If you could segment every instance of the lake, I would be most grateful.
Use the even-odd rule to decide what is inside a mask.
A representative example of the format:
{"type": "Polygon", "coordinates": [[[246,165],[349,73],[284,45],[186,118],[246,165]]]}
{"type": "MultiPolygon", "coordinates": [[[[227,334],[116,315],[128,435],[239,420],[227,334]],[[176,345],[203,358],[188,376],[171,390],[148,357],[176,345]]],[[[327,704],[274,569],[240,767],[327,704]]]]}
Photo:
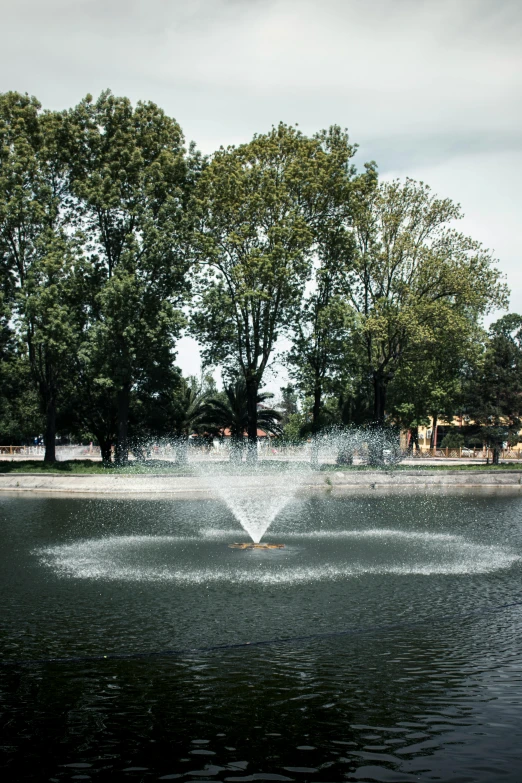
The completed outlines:
{"type": "Polygon", "coordinates": [[[276,518],[262,541],[286,544],[284,549],[263,551],[230,550],[229,544],[249,540],[223,503],[213,500],[81,498],[6,494],[0,495],[0,577],[2,588],[1,653],[2,766],[11,780],[178,780],[415,781],[520,781],[522,764],[522,497],[517,490],[444,492],[440,487],[435,491],[303,493],[276,518]]]}

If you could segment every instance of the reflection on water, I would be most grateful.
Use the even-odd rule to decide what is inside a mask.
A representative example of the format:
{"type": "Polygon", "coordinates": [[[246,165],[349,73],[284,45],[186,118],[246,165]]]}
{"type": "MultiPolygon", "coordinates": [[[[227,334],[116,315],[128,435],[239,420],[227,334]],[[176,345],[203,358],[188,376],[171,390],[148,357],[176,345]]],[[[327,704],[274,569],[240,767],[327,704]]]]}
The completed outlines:
{"type": "Polygon", "coordinates": [[[464,615],[477,608],[520,599],[522,502],[516,497],[427,497],[418,494],[404,497],[308,498],[289,506],[270,531],[271,539],[286,543],[286,550],[259,553],[229,550],[227,545],[240,535],[220,503],[0,498],[2,547],[1,570],[4,601],[1,626],[3,658],[14,659],[130,652],[238,642],[395,623],[394,627],[332,639],[263,646],[163,659],[121,660],[5,667],[0,670],[3,734],[3,762],[14,780],[115,780],[120,779],[362,781],[519,781],[522,758],[522,668],[520,636],[522,614],[518,606],[493,614],[464,615]],[[442,622],[432,620],[438,614],[453,615],[442,622]]]}

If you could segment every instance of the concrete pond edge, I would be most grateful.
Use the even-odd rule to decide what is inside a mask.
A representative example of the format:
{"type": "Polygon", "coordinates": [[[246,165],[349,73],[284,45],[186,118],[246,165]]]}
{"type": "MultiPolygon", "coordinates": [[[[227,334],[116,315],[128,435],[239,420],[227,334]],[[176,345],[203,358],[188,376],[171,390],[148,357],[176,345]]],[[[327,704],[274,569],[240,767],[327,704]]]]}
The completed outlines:
{"type": "MultiPolygon", "coordinates": [[[[193,476],[187,477],[160,474],[139,474],[131,476],[123,474],[104,475],[96,474],[56,474],[15,473],[0,475],[0,492],[47,493],[60,493],[90,495],[161,495],[190,497],[196,494],[211,496],[215,494],[202,477],[193,476]]],[[[522,471],[462,471],[442,470],[432,471],[426,469],[421,471],[369,471],[335,471],[311,473],[300,485],[299,490],[326,490],[396,488],[452,487],[457,488],[498,488],[503,487],[522,488],[522,471]]],[[[245,477],[245,489],[249,489],[248,477],[245,477]]]]}

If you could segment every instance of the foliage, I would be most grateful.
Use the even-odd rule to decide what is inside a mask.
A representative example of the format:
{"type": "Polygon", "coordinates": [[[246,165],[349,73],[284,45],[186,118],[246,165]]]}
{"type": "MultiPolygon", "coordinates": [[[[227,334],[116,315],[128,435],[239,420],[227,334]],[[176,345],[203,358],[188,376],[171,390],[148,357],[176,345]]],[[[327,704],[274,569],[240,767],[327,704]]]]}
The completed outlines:
{"type": "Polygon", "coordinates": [[[293,344],[287,358],[293,376],[296,380],[300,390],[312,400],[311,411],[311,432],[317,432],[324,423],[324,393],[333,389],[344,379],[351,352],[351,343],[354,321],[351,309],[339,294],[334,293],[332,279],[327,279],[319,271],[316,275],[316,288],[304,301],[296,321],[293,344]]]}
{"type": "Polygon", "coordinates": [[[298,412],[289,415],[282,431],[282,439],[290,443],[298,443],[306,438],[306,419],[305,414],[298,412]]]}
{"type": "Polygon", "coordinates": [[[480,428],[474,437],[480,437],[493,451],[493,461],[498,463],[499,453],[503,443],[516,441],[522,424],[522,316],[513,313],[505,316],[491,325],[483,359],[469,379],[466,411],[469,418],[480,428]]]}
{"type": "Polygon", "coordinates": [[[0,387],[2,391],[0,395],[0,445],[25,445],[33,442],[34,437],[40,435],[44,430],[45,422],[40,413],[40,407],[37,393],[32,384],[31,371],[26,351],[23,345],[10,330],[7,323],[0,321],[0,387]]]}
{"type": "Polygon", "coordinates": [[[188,288],[188,200],[201,163],[199,156],[192,150],[188,156],[183,146],[183,136],[179,125],[152,102],[138,103],[134,108],[127,98],[117,98],[107,91],[95,103],[89,96],[66,115],[66,145],[64,154],[69,166],[70,210],[77,228],[84,238],[84,255],[88,263],[84,276],[86,319],[80,355],[81,367],[80,374],[87,384],[113,397],[112,407],[116,409],[116,458],[125,464],[128,451],[128,420],[132,390],[172,369],[174,343],[185,320],[177,307],[188,288]]]}
{"type": "Polygon", "coordinates": [[[355,259],[346,282],[346,296],[355,311],[358,324],[355,345],[364,364],[363,375],[371,379],[373,402],[373,421],[384,422],[387,389],[408,356],[436,344],[440,335],[469,334],[480,317],[492,308],[505,306],[507,291],[489,253],[477,242],[455,230],[451,224],[462,216],[460,208],[447,199],[435,198],[427,185],[409,179],[403,184],[397,181],[378,184],[370,177],[359,179],[360,191],[352,195],[353,229],[356,246],[355,259]]]}
{"type": "MultiPolygon", "coordinates": [[[[233,383],[226,386],[223,393],[209,398],[207,402],[204,417],[206,425],[216,429],[222,434],[225,430],[229,430],[231,440],[230,459],[234,461],[241,461],[244,443],[244,436],[248,429],[248,401],[246,384],[243,378],[239,378],[233,383]]],[[[263,403],[274,395],[267,392],[262,392],[257,395],[256,403],[259,407],[257,413],[257,425],[265,432],[277,436],[281,431],[280,422],[282,417],[280,413],[272,408],[264,407],[263,403]]]]}
{"type": "MultiPolygon", "coordinates": [[[[344,179],[335,182],[329,190],[331,201],[327,216],[313,225],[314,231],[316,261],[312,286],[296,312],[292,326],[293,344],[286,357],[292,374],[302,392],[312,398],[311,431],[316,433],[324,424],[324,417],[321,413],[324,393],[342,384],[353,361],[352,348],[355,323],[353,308],[346,300],[344,288],[354,260],[355,244],[353,240],[351,208],[351,195],[355,187],[355,170],[351,167],[346,170],[344,179]]],[[[372,167],[368,166],[361,180],[365,181],[374,174],[372,167]]]]}
{"type": "Polygon", "coordinates": [[[461,448],[463,445],[464,447],[465,439],[464,435],[460,433],[454,428],[447,432],[441,442],[441,447],[444,448],[456,449],[461,448]]]}
{"type": "Polygon", "coordinates": [[[388,411],[392,419],[403,428],[410,430],[412,445],[418,446],[418,427],[432,425],[432,432],[436,430],[438,418],[451,422],[453,417],[463,413],[469,374],[481,363],[485,333],[472,319],[448,324],[446,329],[433,329],[432,337],[422,345],[415,344],[407,351],[389,386],[388,395],[388,411]]]}
{"type": "Polygon", "coordinates": [[[181,378],[179,386],[174,397],[174,414],[172,424],[173,433],[177,437],[182,438],[186,438],[197,429],[198,425],[203,423],[206,412],[206,405],[208,398],[208,392],[204,385],[199,382],[195,377],[190,377],[189,379],[181,378]]]}
{"type": "Polygon", "coordinates": [[[201,176],[196,193],[196,205],[199,221],[195,237],[201,272],[198,305],[193,317],[193,331],[203,345],[204,358],[209,363],[221,363],[242,374],[247,388],[249,440],[253,443],[257,436],[257,399],[258,390],[278,337],[292,322],[310,272],[316,225],[327,217],[332,205],[332,195],[345,180],[348,163],[353,153],[346,136],[337,127],[308,138],[294,128],[281,124],[264,135],[256,135],[249,144],[219,150],[201,176]]]}
{"type": "Polygon", "coordinates": [[[72,281],[75,274],[75,247],[64,216],[65,171],[59,148],[61,117],[52,113],[42,113],[36,99],[16,93],[0,95],[0,273],[3,291],[12,308],[11,315],[26,343],[32,379],[39,396],[41,410],[46,418],[46,461],[55,462],[56,411],[58,403],[71,372],[71,363],[77,342],[76,317],[77,303],[74,299],[72,281]]]}
{"type": "Polygon", "coordinates": [[[280,387],[281,397],[279,403],[279,407],[282,412],[281,424],[284,426],[289,416],[298,412],[298,395],[295,387],[291,382],[284,387],[280,387]]]}
{"type": "Polygon", "coordinates": [[[211,435],[226,426],[242,444],[245,430],[253,447],[259,427],[294,440],[328,427],[366,426],[369,433],[391,423],[410,429],[414,443],[419,425],[460,415],[466,417],[465,437],[490,444],[497,460],[502,442],[515,443],[522,421],[522,317],[512,313],[493,324],[486,336],[480,319],[492,308],[505,306],[507,292],[489,251],[453,227],[462,210],[448,199],[436,198],[423,182],[379,182],[374,162],[358,175],[351,162],[356,149],[337,125],[310,137],[283,123],[237,147],[221,148],[206,162],[191,145],[187,152],[180,125],[151,102],[132,103],[107,91],[94,101],[89,95],[69,112],[43,111],[37,99],[13,92],[0,95],[0,439],[23,443],[45,432],[46,460],[52,464],[57,433],[97,440],[107,465],[114,449],[117,462],[125,465],[129,447],[145,457],[144,442],[175,438],[183,463],[190,434],[211,435]],[[191,331],[201,342],[205,364],[219,364],[233,380],[220,395],[208,380],[184,379],[175,365],[176,342],[186,324],[186,304],[192,295],[191,331]],[[293,339],[286,358],[293,382],[283,389],[282,413],[262,407],[261,383],[281,337],[293,339]],[[300,413],[296,394],[305,402],[300,413]]]}

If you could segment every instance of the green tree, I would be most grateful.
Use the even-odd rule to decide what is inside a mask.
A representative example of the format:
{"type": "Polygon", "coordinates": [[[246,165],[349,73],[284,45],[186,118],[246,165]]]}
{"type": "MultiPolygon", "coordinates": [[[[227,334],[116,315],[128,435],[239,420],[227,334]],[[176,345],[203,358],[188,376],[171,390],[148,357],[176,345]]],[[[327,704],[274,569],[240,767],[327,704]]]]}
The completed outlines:
{"type": "Polygon", "coordinates": [[[81,352],[84,362],[87,385],[113,395],[116,412],[116,460],[123,465],[128,459],[128,424],[132,390],[163,369],[168,372],[172,365],[174,343],[184,322],[179,306],[189,286],[189,259],[187,241],[189,224],[187,204],[202,160],[192,149],[188,155],[183,146],[183,134],[178,124],[153,103],[138,103],[134,108],[128,99],[116,97],[106,91],[94,103],[89,96],[67,114],[65,156],[69,165],[70,208],[77,217],[77,228],[85,238],[84,253],[91,267],[86,276],[89,284],[85,292],[88,314],[81,352]]]}
{"type": "Polygon", "coordinates": [[[377,184],[368,179],[352,198],[353,234],[357,250],[346,284],[346,297],[357,313],[358,324],[356,345],[365,364],[367,376],[371,378],[373,403],[373,421],[384,423],[388,388],[409,351],[433,341],[435,333],[447,330],[457,334],[460,328],[468,334],[469,326],[492,308],[505,306],[507,290],[490,254],[479,243],[455,230],[451,224],[462,216],[460,208],[449,200],[435,198],[427,185],[408,179],[403,183],[397,181],[377,184]]]}
{"type": "Polygon", "coordinates": [[[167,373],[162,366],[157,376],[153,375],[148,377],[145,381],[133,389],[131,396],[129,419],[129,442],[132,453],[136,459],[143,460],[150,454],[151,446],[159,441],[172,441],[177,418],[179,414],[179,397],[185,394],[186,381],[183,377],[180,369],[173,365],[167,373]]]}
{"type": "Polygon", "coordinates": [[[188,456],[189,435],[206,429],[207,413],[207,403],[209,395],[209,390],[205,381],[201,382],[193,376],[186,379],[181,377],[179,386],[173,397],[173,412],[172,429],[177,455],[177,461],[183,464],[187,462],[188,456]]]}
{"type": "Polygon", "coordinates": [[[485,334],[475,321],[458,319],[453,323],[444,322],[439,329],[435,324],[430,336],[420,343],[414,340],[406,352],[389,386],[388,399],[388,412],[394,422],[411,432],[411,447],[419,448],[418,427],[432,424],[432,440],[429,447],[434,447],[435,432],[439,417],[450,422],[454,416],[463,414],[465,394],[469,376],[481,363],[482,345],[485,334]]]}
{"type": "Polygon", "coordinates": [[[66,399],[66,404],[61,407],[61,418],[67,430],[81,440],[87,439],[96,441],[99,447],[103,464],[107,467],[112,464],[112,454],[117,435],[117,409],[112,387],[105,384],[103,378],[96,374],[90,364],[90,357],[81,356],[76,366],[75,384],[69,387],[66,399]]]}
{"type": "Polygon", "coordinates": [[[27,348],[11,326],[11,309],[7,304],[4,296],[0,292],[0,445],[24,445],[43,432],[45,422],[40,414],[40,408],[38,396],[32,382],[31,370],[27,354],[27,348]]]}
{"type": "Polygon", "coordinates": [[[522,425],[522,316],[512,312],[491,325],[482,362],[471,376],[468,388],[468,402],[466,410],[468,415],[478,427],[475,432],[475,438],[481,438],[493,451],[493,463],[498,465],[501,448],[504,442],[516,442],[522,425]]]}
{"type": "Polygon", "coordinates": [[[441,447],[444,448],[456,449],[460,448],[464,445],[465,439],[464,435],[456,430],[456,428],[451,428],[449,432],[447,432],[441,442],[441,447]]]}
{"type": "Polygon", "coordinates": [[[4,294],[12,304],[12,316],[27,345],[31,373],[45,419],[45,462],[54,462],[57,406],[69,373],[76,346],[75,312],[78,304],[72,296],[76,262],[76,247],[63,209],[66,192],[66,174],[60,146],[62,125],[61,115],[42,111],[37,99],[16,93],[0,95],[0,272],[4,294]]]}
{"type": "Polygon", "coordinates": [[[281,423],[283,427],[286,423],[288,417],[298,412],[299,408],[298,399],[298,394],[295,385],[289,382],[286,386],[280,388],[281,395],[279,403],[279,407],[282,411],[282,416],[281,423]]]}
{"type": "MultiPolygon", "coordinates": [[[[329,290],[329,284],[323,285],[320,279],[316,290],[308,296],[304,302],[296,325],[292,349],[287,355],[292,374],[302,392],[311,399],[311,412],[310,431],[312,435],[317,434],[325,425],[330,423],[330,416],[325,415],[324,397],[325,391],[331,391],[344,375],[351,346],[350,340],[353,324],[351,309],[341,297],[329,290]]],[[[318,456],[316,448],[312,448],[312,462],[316,464],[318,456]]]]}
{"type": "Polygon", "coordinates": [[[193,331],[202,344],[204,359],[209,363],[223,363],[243,376],[247,389],[249,458],[256,459],[258,390],[278,337],[292,322],[310,272],[314,240],[314,225],[328,217],[333,202],[332,191],[342,191],[353,152],[346,135],[334,127],[309,139],[294,128],[281,124],[264,135],[256,135],[250,143],[217,151],[201,178],[195,195],[199,221],[195,241],[201,271],[199,297],[193,319],[193,331]]]}
{"type": "MultiPolygon", "coordinates": [[[[234,462],[240,462],[243,456],[244,436],[248,431],[248,400],[246,384],[243,378],[239,378],[233,383],[226,386],[223,393],[209,398],[207,402],[204,418],[206,422],[222,431],[229,429],[231,439],[230,460],[234,462]]],[[[256,403],[259,407],[257,413],[257,419],[258,425],[264,432],[276,435],[280,434],[281,430],[280,424],[282,417],[280,413],[272,408],[263,407],[263,403],[274,395],[268,392],[258,392],[256,403]]]]}
{"type": "Polygon", "coordinates": [[[328,380],[332,383],[343,374],[351,344],[350,340],[354,322],[352,311],[336,288],[335,274],[323,268],[316,270],[313,291],[304,299],[295,323],[292,349],[288,353],[287,358],[292,375],[303,393],[312,397],[312,430],[316,433],[320,428],[320,419],[323,395],[328,386],[328,380]]]}
{"type": "Polygon", "coordinates": [[[305,414],[301,412],[296,412],[289,415],[285,424],[284,425],[282,433],[283,440],[292,444],[300,444],[305,438],[306,427],[307,423],[305,414]]]}
{"type": "Polygon", "coordinates": [[[366,173],[355,179],[355,168],[347,167],[343,181],[335,181],[330,189],[331,201],[327,216],[313,224],[315,239],[316,262],[310,291],[296,313],[293,328],[293,345],[286,358],[302,393],[312,398],[311,423],[311,433],[317,433],[325,423],[322,414],[323,394],[341,385],[348,372],[353,371],[349,361],[352,343],[352,333],[355,325],[353,307],[345,299],[345,286],[354,260],[355,246],[352,228],[351,203],[351,193],[369,181],[373,182],[376,176],[373,164],[366,164],[366,173]]]}

